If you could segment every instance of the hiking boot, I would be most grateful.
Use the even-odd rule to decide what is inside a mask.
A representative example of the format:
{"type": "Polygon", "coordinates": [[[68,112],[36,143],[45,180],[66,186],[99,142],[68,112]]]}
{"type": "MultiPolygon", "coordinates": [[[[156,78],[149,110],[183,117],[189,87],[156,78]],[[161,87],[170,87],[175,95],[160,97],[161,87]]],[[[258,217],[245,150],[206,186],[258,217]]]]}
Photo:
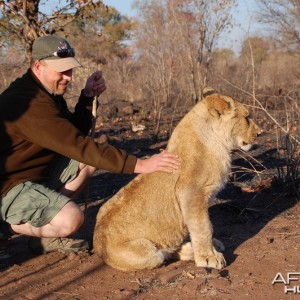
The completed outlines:
{"type": "Polygon", "coordinates": [[[9,252],[9,247],[8,242],[9,244],[9,239],[1,238],[0,238],[0,271],[8,268],[11,264],[12,257],[11,256],[9,252]]]}
{"type": "Polygon", "coordinates": [[[29,248],[32,252],[39,253],[46,253],[55,251],[64,252],[62,253],[71,252],[77,252],[84,251],[89,249],[89,245],[87,241],[81,239],[61,238],[39,238],[31,237],[29,240],[29,248]]]}

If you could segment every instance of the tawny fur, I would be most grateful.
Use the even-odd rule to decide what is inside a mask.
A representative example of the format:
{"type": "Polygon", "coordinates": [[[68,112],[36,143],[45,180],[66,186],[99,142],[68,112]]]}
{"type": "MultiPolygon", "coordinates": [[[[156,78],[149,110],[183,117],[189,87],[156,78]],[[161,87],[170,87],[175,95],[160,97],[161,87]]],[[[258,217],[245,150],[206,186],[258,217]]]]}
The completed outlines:
{"type": "Polygon", "coordinates": [[[184,260],[194,260],[197,266],[221,269],[226,263],[222,254],[215,248],[222,250],[223,246],[221,242],[212,238],[213,232],[208,212],[208,201],[225,185],[231,162],[231,151],[236,148],[246,147],[251,144],[259,132],[258,128],[252,120],[248,118],[248,111],[243,105],[229,97],[210,91],[180,122],[175,129],[168,143],[167,151],[178,154],[182,162],[180,170],[176,171],[171,174],[161,172],[139,175],[102,206],[97,217],[93,241],[95,253],[102,258],[104,262],[113,267],[124,271],[155,268],[160,266],[169,258],[175,255],[184,260]],[[191,242],[186,242],[189,237],[191,242]]]}

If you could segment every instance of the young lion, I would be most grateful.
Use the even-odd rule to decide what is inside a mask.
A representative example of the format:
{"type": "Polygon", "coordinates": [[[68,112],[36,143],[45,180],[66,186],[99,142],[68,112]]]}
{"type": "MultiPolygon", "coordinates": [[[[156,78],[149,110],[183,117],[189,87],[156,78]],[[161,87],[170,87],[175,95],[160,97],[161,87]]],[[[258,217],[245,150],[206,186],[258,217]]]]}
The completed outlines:
{"type": "Polygon", "coordinates": [[[222,95],[211,90],[207,90],[204,97],[180,122],[176,127],[168,143],[167,151],[178,154],[182,162],[180,170],[175,171],[171,174],[161,172],[139,175],[101,207],[97,217],[93,243],[95,253],[101,257],[108,265],[124,271],[144,269],[150,269],[161,266],[165,260],[176,254],[181,260],[195,260],[196,266],[220,269],[226,265],[223,255],[214,247],[223,248],[222,243],[212,237],[213,233],[208,211],[208,201],[223,187],[226,182],[231,163],[231,150],[238,148],[249,150],[259,131],[258,126],[248,117],[249,113],[245,107],[237,101],[227,96],[222,95]],[[186,242],[189,236],[191,242],[186,242]]]}

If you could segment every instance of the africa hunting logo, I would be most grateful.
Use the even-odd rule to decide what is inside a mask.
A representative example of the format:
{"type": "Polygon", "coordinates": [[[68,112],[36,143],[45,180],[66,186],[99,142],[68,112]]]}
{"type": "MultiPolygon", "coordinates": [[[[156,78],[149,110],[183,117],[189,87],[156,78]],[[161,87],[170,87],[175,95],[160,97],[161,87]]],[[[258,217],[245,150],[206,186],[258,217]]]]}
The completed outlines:
{"type": "Polygon", "coordinates": [[[284,293],[287,294],[289,293],[294,294],[300,294],[300,272],[288,272],[285,277],[280,272],[276,274],[272,282],[272,285],[279,284],[284,284],[284,293]],[[294,284],[296,280],[299,284],[297,285],[298,284],[293,285],[293,282],[294,284]]]}

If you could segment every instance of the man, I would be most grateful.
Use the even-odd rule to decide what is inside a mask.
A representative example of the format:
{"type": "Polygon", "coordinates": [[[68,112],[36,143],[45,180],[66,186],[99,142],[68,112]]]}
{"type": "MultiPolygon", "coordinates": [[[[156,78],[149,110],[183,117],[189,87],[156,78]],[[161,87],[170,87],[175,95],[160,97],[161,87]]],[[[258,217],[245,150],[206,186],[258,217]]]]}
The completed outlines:
{"type": "Polygon", "coordinates": [[[0,251],[2,246],[2,257],[6,258],[5,248],[9,237],[14,234],[21,234],[40,238],[30,240],[30,246],[34,248],[37,242],[45,251],[78,251],[88,249],[88,244],[83,240],[74,240],[66,238],[79,229],[84,220],[83,214],[77,204],[72,200],[83,188],[96,169],[104,169],[108,171],[120,173],[149,173],[157,171],[171,172],[181,166],[175,154],[164,152],[143,160],[137,158],[108,144],[97,144],[92,138],[87,137],[92,124],[92,107],[93,95],[100,95],[106,88],[101,71],[94,72],[87,80],[73,113],[69,111],[63,96],[72,78],[72,69],[81,66],[75,58],[75,51],[65,39],[57,36],[45,36],[35,40],[32,50],[32,59],[30,68],[22,77],[15,80],[0,96],[0,201],[1,205],[0,218],[0,251]]]}

